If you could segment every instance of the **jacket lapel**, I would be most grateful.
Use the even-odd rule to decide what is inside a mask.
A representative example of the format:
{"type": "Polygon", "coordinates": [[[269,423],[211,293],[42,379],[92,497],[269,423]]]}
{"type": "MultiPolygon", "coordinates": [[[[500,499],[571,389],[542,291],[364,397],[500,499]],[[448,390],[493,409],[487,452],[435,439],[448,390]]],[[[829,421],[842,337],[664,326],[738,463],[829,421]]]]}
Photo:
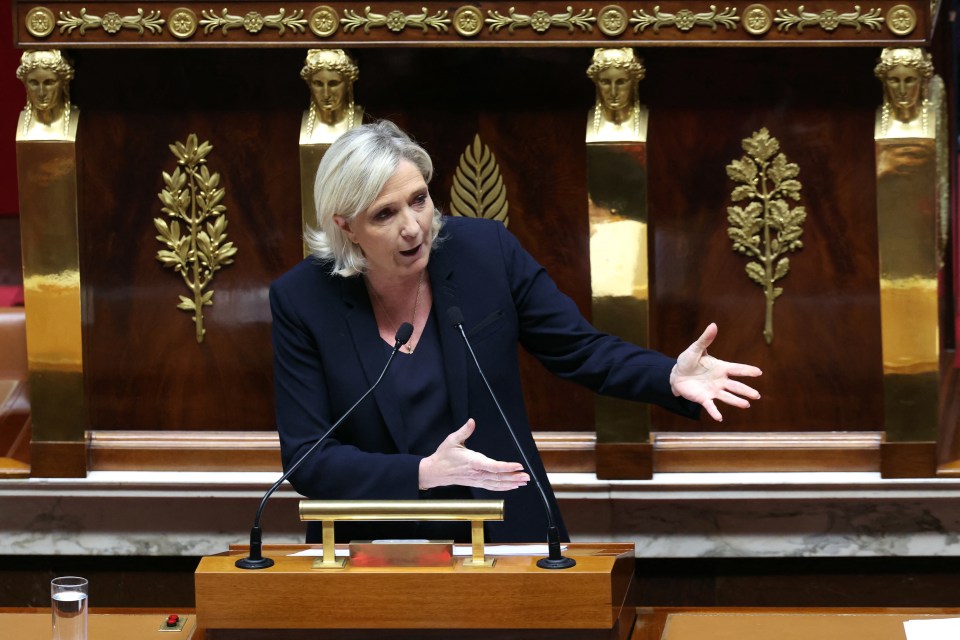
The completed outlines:
{"type": "Polygon", "coordinates": [[[448,310],[452,307],[461,307],[459,291],[453,277],[453,269],[444,250],[441,248],[432,255],[428,268],[431,280],[434,299],[434,310],[438,324],[444,368],[452,418],[454,422],[453,429],[457,429],[465,423],[468,418],[467,357],[465,345],[458,329],[452,325],[448,317],[448,310]]]}
{"type": "MultiPolygon", "coordinates": [[[[364,281],[361,277],[343,278],[343,299],[347,308],[345,319],[366,379],[366,389],[376,382],[386,362],[387,352],[381,339],[364,281]]],[[[372,394],[385,424],[392,437],[399,452],[406,452],[408,448],[405,429],[400,410],[399,401],[388,370],[383,380],[372,394]]]]}

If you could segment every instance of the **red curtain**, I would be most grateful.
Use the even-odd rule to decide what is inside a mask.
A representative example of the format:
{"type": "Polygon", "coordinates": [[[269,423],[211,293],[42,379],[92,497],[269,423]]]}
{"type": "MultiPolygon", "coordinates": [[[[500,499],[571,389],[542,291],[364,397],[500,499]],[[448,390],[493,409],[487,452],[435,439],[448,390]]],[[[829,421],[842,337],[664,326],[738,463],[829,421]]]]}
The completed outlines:
{"type": "Polygon", "coordinates": [[[17,215],[19,210],[18,204],[15,153],[15,135],[19,113],[25,103],[25,93],[22,85],[15,75],[21,52],[13,47],[12,12],[8,6],[0,12],[0,215],[17,215]]]}

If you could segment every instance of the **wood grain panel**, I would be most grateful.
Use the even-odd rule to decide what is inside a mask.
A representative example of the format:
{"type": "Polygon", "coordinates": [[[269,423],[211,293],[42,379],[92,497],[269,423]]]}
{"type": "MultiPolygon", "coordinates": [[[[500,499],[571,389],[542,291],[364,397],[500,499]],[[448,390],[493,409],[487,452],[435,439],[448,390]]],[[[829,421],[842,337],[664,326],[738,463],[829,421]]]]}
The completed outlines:
{"type": "MultiPolygon", "coordinates": [[[[653,343],[668,353],[678,353],[713,320],[721,330],[710,353],[721,358],[755,364],[765,371],[757,385],[763,397],[748,411],[724,408],[724,431],[882,431],[882,402],[873,136],[874,110],[880,99],[880,88],[873,76],[874,53],[859,50],[771,51],[759,56],[740,50],[649,52],[644,94],[650,99],[650,213],[654,244],[653,343]],[[800,167],[801,203],[807,210],[802,250],[790,255],[791,272],[777,284],[785,290],[774,307],[774,339],[769,346],[763,341],[764,301],[762,289],[745,276],[746,257],[734,252],[727,236],[727,209],[734,184],[726,175],[725,166],[744,155],[740,141],[764,127],[779,141],[783,153],[800,167]]],[[[717,427],[704,413],[699,425],[659,411],[653,415],[655,429],[673,431],[711,430],[717,427]]]]}

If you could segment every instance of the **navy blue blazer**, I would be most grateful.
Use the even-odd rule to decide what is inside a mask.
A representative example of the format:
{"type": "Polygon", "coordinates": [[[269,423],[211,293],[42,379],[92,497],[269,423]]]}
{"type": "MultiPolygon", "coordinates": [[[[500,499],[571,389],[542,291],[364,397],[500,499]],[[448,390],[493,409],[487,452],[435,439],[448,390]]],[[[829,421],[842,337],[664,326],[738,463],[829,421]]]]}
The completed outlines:
{"type": "MultiPolygon", "coordinates": [[[[444,430],[450,434],[472,417],[478,426],[466,446],[497,460],[520,460],[458,331],[447,320],[447,308],[461,308],[465,329],[477,356],[536,473],[547,480],[528,423],[521,386],[517,346],[521,345],[556,375],[579,383],[603,395],[654,403],[689,417],[697,416],[700,406],[672,395],[668,377],[675,360],[598,331],[583,318],[573,301],[561,292],[547,274],[499,222],[447,217],[428,265],[453,424],[444,430]]],[[[276,417],[285,469],[373,384],[387,360],[363,278],[332,276],[327,265],[309,257],[273,283],[270,292],[275,360],[276,417]]],[[[382,384],[289,479],[298,492],[312,499],[417,499],[425,494],[418,489],[420,455],[410,453],[393,385],[382,384]]],[[[544,541],[547,523],[540,497],[532,483],[507,493],[470,489],[474,498],[505,499],[505,521],[486,524],[487,540],[495,542],[544,541]]],[[[337,526],[338,540],[376,537],[376,531],[337,526]]],[[[319,528],[308,530],[308,542],[319,538],[319,528]]],[[[552,490],[546,489],[558,515],[552,490]]]]}

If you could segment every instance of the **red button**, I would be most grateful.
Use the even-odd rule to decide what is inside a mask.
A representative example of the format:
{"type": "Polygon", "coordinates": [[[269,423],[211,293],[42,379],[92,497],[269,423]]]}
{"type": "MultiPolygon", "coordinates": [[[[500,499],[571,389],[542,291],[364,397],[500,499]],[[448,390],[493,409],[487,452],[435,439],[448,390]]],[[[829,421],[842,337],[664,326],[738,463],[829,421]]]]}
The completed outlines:
{"type": "Polygon", "coordinates": [[[171,627],[176,627],[179,621],[179,616],[175,614],[168,615],[166,622],[166,626],[171,627]]]}

